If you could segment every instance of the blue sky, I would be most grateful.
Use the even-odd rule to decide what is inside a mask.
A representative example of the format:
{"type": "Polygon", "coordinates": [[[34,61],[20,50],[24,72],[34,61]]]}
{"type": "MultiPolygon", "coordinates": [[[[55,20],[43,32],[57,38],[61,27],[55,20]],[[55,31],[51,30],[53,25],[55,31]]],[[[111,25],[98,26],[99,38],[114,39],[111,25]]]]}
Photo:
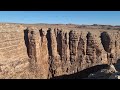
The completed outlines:
{"type": "Polygon", "coordinates": [[[105,24],[116,25],[120,25],[120,11],[0,11],[0,22],[4,22],[19,23],[29,23],[27,24],[41,23],[58,24],[66,24],[70,23],[75,24],[105,24]]]}

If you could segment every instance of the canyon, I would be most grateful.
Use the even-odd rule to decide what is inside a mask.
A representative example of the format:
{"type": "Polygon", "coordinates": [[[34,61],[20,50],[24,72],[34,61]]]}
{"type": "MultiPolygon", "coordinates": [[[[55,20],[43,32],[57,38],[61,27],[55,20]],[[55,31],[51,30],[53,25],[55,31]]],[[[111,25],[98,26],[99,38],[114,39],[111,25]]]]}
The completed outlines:
{"type": "Polygon", "coordinates": [[[120,30],[117,30],[113,28],[109,30],[102,28],[101,28],[97,26],[85,27],[74,25],[63,25],[55,24],[57,25],[43,24],[37,25],[17,24],[1,23],[0,26],[0,78],[3,79],[49,79],[54,78],[59,76],[68,75],[74,74],[83,70],[99,65],[108,65],[117,63],[117,62],[120,58],[120,30]]]}

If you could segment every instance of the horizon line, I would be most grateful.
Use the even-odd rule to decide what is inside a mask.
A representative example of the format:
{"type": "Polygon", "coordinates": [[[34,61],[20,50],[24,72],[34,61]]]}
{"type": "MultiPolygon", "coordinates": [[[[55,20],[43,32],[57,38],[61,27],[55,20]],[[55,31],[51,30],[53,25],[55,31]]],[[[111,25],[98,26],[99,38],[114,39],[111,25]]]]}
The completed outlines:
{"type": "Polygon", "coordinates": [[[91,24],[84,24],[72,23],[23,23],[19,22],[21,23],[15,22],[0,22],[0,24],[61,24],[66,25],[67,24],[80,25],[92,25],[96,24],[97,25],[107,25],[116,26],[120,26],[118,23],[118,25],[116,24],[117,25],[107,24],[99,24],[95,23],[91,24]]]}

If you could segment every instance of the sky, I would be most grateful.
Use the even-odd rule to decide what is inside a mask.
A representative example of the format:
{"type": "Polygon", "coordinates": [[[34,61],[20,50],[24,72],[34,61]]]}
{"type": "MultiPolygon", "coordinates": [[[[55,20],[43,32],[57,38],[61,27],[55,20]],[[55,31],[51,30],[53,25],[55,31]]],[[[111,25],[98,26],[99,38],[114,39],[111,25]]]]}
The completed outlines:
{"type": "Polygon", "coordinates": [[[31,24],[40,23],[57,24],[81,24],[79,25],[84,24],[90,25],[93,24],[98,24],[115,25],[120,25],[120,11],[0,11],[0,22],[11,23],[20,23],[31,24]]]}

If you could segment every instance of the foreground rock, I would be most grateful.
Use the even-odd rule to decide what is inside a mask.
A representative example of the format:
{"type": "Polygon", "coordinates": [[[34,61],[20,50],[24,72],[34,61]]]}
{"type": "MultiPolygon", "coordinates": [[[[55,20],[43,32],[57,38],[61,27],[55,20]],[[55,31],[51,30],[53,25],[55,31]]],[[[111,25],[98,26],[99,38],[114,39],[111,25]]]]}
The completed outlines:
{"type": "Polygon", "coordinates": [[[120,72],[115,72],[117,73],[113,73],[109,78],[110,79],[120,79],[120,72]]]}
{"type": "Polygon", "coordinates": [[[118,73],[113,65],[110,65],[108,68],[104,69],[101,70],[96,72],[97,73],[93,73],[88,76],[88,79],[116,79],[117,75],[120,74],[120,73],[118,73]]]}
{"type": "Polygon", "coordinates": [[[119,59],[115,65],[115,69],[116,67],[117,72],[113,73],[109,78],[110,79],[120,79],[120,62],[119,59]]]}

